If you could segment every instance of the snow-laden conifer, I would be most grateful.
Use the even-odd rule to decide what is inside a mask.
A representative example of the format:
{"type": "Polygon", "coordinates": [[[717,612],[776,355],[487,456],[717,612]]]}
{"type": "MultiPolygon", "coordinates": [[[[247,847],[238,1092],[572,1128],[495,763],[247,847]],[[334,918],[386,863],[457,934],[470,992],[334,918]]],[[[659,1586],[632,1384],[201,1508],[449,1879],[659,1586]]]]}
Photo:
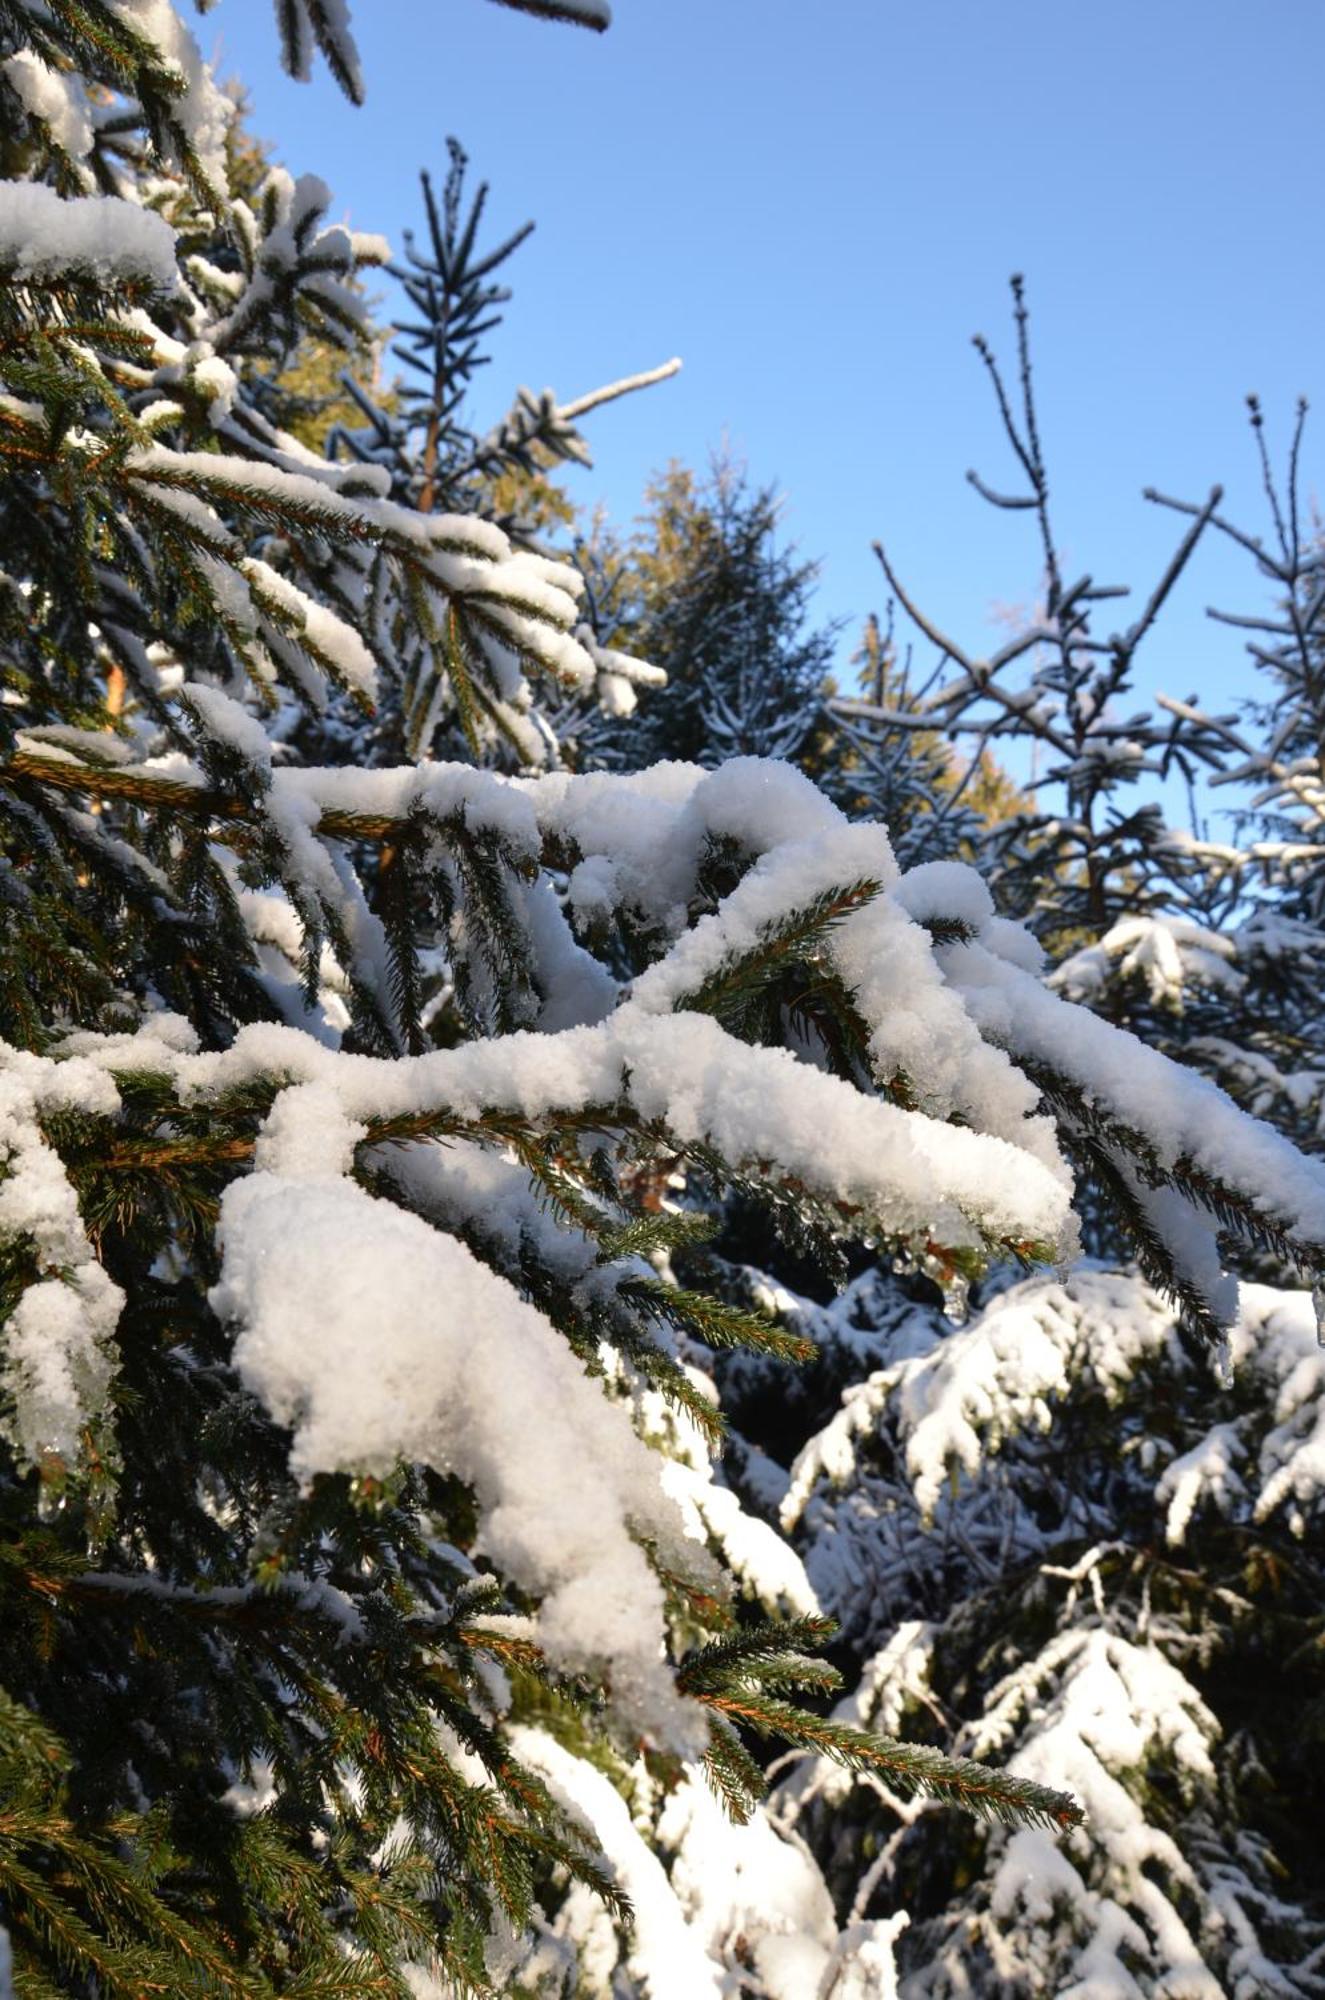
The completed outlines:
{"type": "Polygon", "coordinates": [[[627,656],[617,687],[600,685],[600,716],[580,714],[565,724],[577,743],[580,763],[627,770],[670,758],[715,765],[742,754],[789,759],[813,768],[835,633],[809,624],[814,567],[777,543],[780,502],[773,488],[752,489],[743,466],[719,456],[705,481],[675,464],[651,485],[641,530],[623,547],[608,532],[591,536],[580,557],[587,573],[590,620],[601,639],[627,656]],[[638,654],[666,676],[663,688],[646,694],[636,715],[637,690],[649,684],[631,665],[638,654]]]}
{"type": "MultiPolygon", "coordinates": [[[[1208,764],[1210,806],[1190,832],[1171,841],[1185,864],[1191,913],[1119,925],[1066,961],[1059,975],[1064,992],[1140,1019],[1148,998],[1150,1031],[1219,1080],[1233,1094],[1313,1151],[1320,1149],[1325,1104],[1318,966],[1325,901],[1321,832],[1325,806],[1322,778],[1322,661],[1325,657],[1325,553],[1305,500],[1301,459],[1307,410],[1299,403],[1283,475],[1272,466],[1260,402],[1249,398],[1251,426],[1266,501],[1259,535],[1218,511],[1210,525],[1226,544],[1250,558],[1267,601],[1246,612],[1211,611],[1215,623],[1244,634],[1250,691],[1234,712],[1213,714],[1195,697],[1160,696],[1160,708],[1208,764]]],[[[1151,491],[1147,497],[1187,518],[1193,507],[1151,491]]]]}
{"type": "Polygon", "coordinates": [[[1087,1808],[1084,1825],[1057,1846],[1030,1830],[967,1839],[887,1784],[801,1763],[782,1782],[773,1816],[808,1836],[848,1912],[862,1918],[904,1902],[913,1920],[898,1945],[905,1994],[953,1994],[998,1982],[1010,1993],[1068,1992],[1087,1982],[1145,1993],[1312,1995],[1321,1989],[1321,1946],[1314,1851],[1285,1802],[1299,1792],[1308,1684],[1289,1674],[1298,1699],[1286,1700],[1282,1666],[1319,1621],[1325,1369],[1308,1296],[1245,1285],[1228,1388],[1216,1394],[1183,1341],[1172,1310],[1132,1274],[1083,1267],[1065,1282],[1036,1277],[999,1290],[959,1330],[922,1305],[877,1321],[874,1370],[857,1381],[794,1465],[781,1507],[818,1594],[863,1663],[858,1686],[837,1712],[847,1721],[915,1732],[1038,1778],[1070,1779],[1087,1808]]]}
{"type": "MultiPolygon", "coordinates": [[[[303,325],[353,343],[380,242],[327,223],[324,184],[272,169],[251,202],[224,190],[231,109],[165,0],[8,9],[9,51],[69,80],[63,113],[30,117],[5,211],[10,278],[0,289],[0,508],[4,523],[0,1020],[0,1284],[4,1285],[0,1887],[19,1993],[499,1991],[536,1950],[582,1986],[625,1962],[656,1989],[679,1923],[712,1985],[749,1962],[776,2000],[809,1976],[840,1996],[889,1990],[893,1912],[842,1928],[816,1863],[760,1809],[763,1746],[791,1745],[890,1787],[1029,1828],[1070,1829],[1077,1803],[1030,1772],[827,1716],[826,1626],[796,1558],[714,1474],[716,1354],[799,1356],[802,1337],[675,1267],[704,1224],[669,1197],[679,1175],[760,1204],[805,1251],[858,1239],[944,1279],[1071,1256],[1076,1234],[1063,1130],[1094,1135],[1144,1216],[1147,1265],[1207,1334],[1237,1327],[1214,1225],[1313,1263],[1325,1246],[1325,1173],[1201,1081],[1035,982],[1033,946],[964,867],[900,870],[882,827],[852,823],[788,766],[754,759],[585,777],[546,767],[534,687],[591,684],[603,663],[579,631],[580,577],[479,516],[412,506],[378,463],[320,458],[264,416],[266,384],[303,325]],[[368,710],[392,688],[427,719],[449,702],[473,757],[360,766],[310,755],[333,691],[368,710]],[[790,1903],[749,1937],[742,1874],[776,1861],[790,1903]],[[636,1790],[666,1895],[596,1777],[636,1790]],[[703,1783],[747,1833],[724,1847],[703,1783]],[[420,638],[426,686],[402,671],[401,635],[420,638]],[[22,221],[61,205],[35,246],[22,221]],[[501,737],[516,771],[483,767],[501,737]]],[[[285,9],[291,65],[311,34],[353,85],[344,8],[285,9]]]]}
{"type": "Polygon", "coordinates": [[[1129,596],[1128,589],[1069,574],[1051,504],[1049,473],[1034,385],[1024,284],[1013,278],[1017,373],[1012,380],[982,335],[974,343],[989,376],[1015,467],[1014,491],[993,487],[974,471],[967,476],[983,500],[1035,523],[1041,601],[1001,647],[987,657],[978,656],[914,601],[881,542],[874,545],[891,590],[920,635],[936,649],[937,665],[920,698],[902,707],[884,702],[881,716],[896,729],[959,732],[982,750],[1015,743],[1031,747],[1036,790],[1007,818],[990,843],[992,870],[1007,909],[1024,915],[1056,958],[1065,939],[1101,935],[1116,922],[1173,900],[1184,873],[1182,857],[1166,840],[1162,812],[1137,786],[1176,771],[1190,781],[1202,767],[1200,746],[1137,698],[1136,661],[1223,496],[1217,488],[1192,514],[1169,563],[1128,625],[1101,632],[1101,609],[1129,596]]]}
{"type": "MultiPolygon", "coordinates": [[[[1314,1849],[1301,1835],[1319,1779],[1313,1729],[1322,1542],[1319,1296],[1242,1284],[1220,1387],[1189,1336],[1201,1302],[1160,1297],[1131,1269],[1087,1265],[1058,1278],[1002,1276],[966,1300],[896,1259],[857,1275],[836,1305],[813,1304],[760,1272],[724,1265],[732,1296],[759,1298],[817,1351],[798,1379],[761,1357],[722,1365],[729,1476],[750,1507],[788,1528],[823,1607],[837,1617],[849,1689],[837,1715],[986,1757],[996,1743],[1012,1768],[1073,1786],[1088,1803],[1085,1823],[1055,1847],[1032,1829],[966,1835],[874,1774],[856,1778],[809,1760],[789,1761],[771,1807],[775,1824],[808,1840],[848,1924],[905,1908],[911,1921],[895,1942],[902,1992],[1313,1994],[1321,1990],[1322,1946],[1314,1849]]],[[[1297,496],[1299,430],[1285,486],[1262,460],[1273,534],[1261,545],[1215,511],[1208,526],[1250,549],[1281,601],[1244,625],[1268,690],[1237,719],[1174,700],[1128,729],[1161,757],[1162,732],[1192,768],[1220,768],[1259,791],[1231,837],[1174,833],[1144,802],[1145,757],[1098,796],[1102,898],[1092,919],[1083,847],[1060,877],[1052,858],[1090,831],[1086,817],[1054,825],[1071,769],[1044,756],[1043,718],[1009,704],[1007,727],[1040,743],[1043,803],[1010,839],[994,874],[1000,895],[1035,881],[1035,927],[1065,954],[978,994],[968,941],[943,952],[982,1022],[1033,1066],[1043,1024],[1035,978],[1217,1077],[1296,1137],[1314,1135],[1316,991],[1309,978],[1313,671],[1316,557],[1297,496]]],[[[1086,1090],[1075,1101],[1041,1075],[1072,1151],[1091,1233],[1148,1266],[1146,1229],[1100,1227],[1110,1205],[1155,1209],[1086,1090]]],[[[894,699],[833,704],[883,748],[885,779],[930,814],[925,765],[897,753],[905,730],[923,746],[936,719],[894,699]]],[[[1234,1250],[1235,1267],[1311,1282],[1270,1232],[1234,1250]]],[[[1076,662],[1079,716],[1103,686],[1084,625],[1076,662]]],[[[1103,1048],[1076,1012],[1073,1061],[1081,1078],[1103,1048]]],[[[1042,652],[1033,691],[1063,694],[1051,655],[1042,652]]],[[[982,684],[977,673],[951,715],[961,725],[982,684]]],[[[1211,1135],[1226,1167],[1237,1147],[1211,1135]]],[[[1129,1087],[1147,1091],[1146,1056],[1129,1087]]]]}
{"type": "MultiPolygon", "coordinates": [[[[596,663],[574,634],[579,579],[480,519],[407,507],[376,467],[322,460],[263,416],[263,383],[304,324],[353,342],[363,304],[353,279],[385,246],[326,223],[326,187],[273,168],[250,203],[224,192],[230,108],[169,8],[15,11],[17,74],[39,62],[108,117],[33,117],[4,206],[5,844],[3,1229],[5,1502],[14,1532],[6,1585],[3,1893],[20,1989],[273,1991],[293,1979],[393,1992],[430,1964],[458,1989],[490,1983],[501,1934],[531,1921],[535,1879],[563,1867],[621,1908],[583,1816],[567,1815],[503,1730],[516,1688],[549,1685],[579,1735],[627,1730],[658,1759],[706,1755],[730,1804],[749,1810],[760,1777],[730,1716],[856,1758],[890,1757],[971,1794],[970,1779],[868,1737],[826,1730],[793,1696],[820,1683],[812,1624],[769,1637],[731,1624],[703,1461],[677,1482],[641,1435],[647,1395],[711,1433],[717,1420],[684,1342],[783,1342],[757,1318],[660,1279],[647,1255],[669,1239],[634,1192],[652,1164],[693,1150],[838,1226],[942,1227],[967,1251],[993,1233],[1039,1242],[1067,1226],[1063,1179],[1029,1152],[1027,1201],[990,1202],[980,1151],[1019,1143],[957,1130],[729,1034],[716,1017],[726,957],[749,943],[749,912],[699,942],[696,921],[757,858],[799,817],[823,842],[810,908],[786,911],[808,944],[884,888],[886,840],[870,849],[879,879],[832,882],[834,825],[779,773],[748,772],[694,804],[700,774],[603,798],[438,763],[375,772],[298,764],[282,725],[292,702],[316,719],[334,690],[369,707],[399,670],[389,637],[411,618],[475,730],[529,704],[527,677],[591,678],[596,663]],[[606,939],[599,958],[578,943],[554,884],[572,873],[606,939]],[[838,1161],[813,1143],[825,1115],[851,1143],[838,1161]],[[651,809],[671,870],[639,843],[651,809]],[[620,982],[656,961],[652,999],[620,982]]],[[[1070,1816],[1070,1802],[1011,1786],[1017,1810],[1070,1816]]]]}
{"type": "MultiPolygon", "coordinates": [[[[407,300],[407,317],[395,323],[391,355],[408,371],[388,394],[376,395],[347,375],[341,379],[361,421],[337,426],[326,441],[329,456],[363,466],[392,501],[422,515],[483,515],[534,568],[550,555],[546,531],[569,516],[568,504],[546,475],[559,463],[591,463],[579,421],[594,409],[676,373],[676,360],[561,403],[552,391],[520,388],[506,414],[486,431],[472,429],[467,399],[488,357],[483,344],[512,294],[497,275],[533,229],[528,222],[494,245],[482,233],[489,186],[468,195],[464,149],[451,139],[449,169],[439,195],[427,170],[420,177],[427,232],[422,246],[406,231],[403,260],[390,266],[407,300]]],[[[577,671],[544,679],[539,701],[520,682],[522,650],[516,633],[499,649],[511,698],[495,706],[483,699],[483,672],[472,683],[463,658],[463,633],[420,617],[408,597],[383,610],[396,669],[370,730],[352,730],[356,761],[385,762],[407,754],[463,755],[518,765],[558,761],[557,714],[580,706],[622,708],[624,690],[665,681],[665,672],[615,650],[595,631],[591,599],[578,575],[574,636],[577,671]]]]}

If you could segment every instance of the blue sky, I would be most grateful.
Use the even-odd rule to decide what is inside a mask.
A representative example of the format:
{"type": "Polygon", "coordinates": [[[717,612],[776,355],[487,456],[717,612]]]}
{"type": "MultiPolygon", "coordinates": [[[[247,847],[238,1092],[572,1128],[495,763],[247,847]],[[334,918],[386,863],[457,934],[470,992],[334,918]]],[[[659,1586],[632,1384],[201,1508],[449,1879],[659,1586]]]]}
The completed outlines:
{"type": "MultiPolygon", "coordinates": [[[[701,463],[722,437],[787,496],[786,533],[821,563],[820,608],[855,624],[886,595],[869,543],[881,535],[922,603],[963,641],[986,642],[993,606],[1034,600],[1039,569],[1025,517],[992,515],[964,483],[969,464],[998,484],[1010,473],[988,390],[968,337],[979,329],[1009,352],[1008,274],[1025,271],[1033,314],[1042,424],[1068,566],[1144,592],[1163,564],[1177,525],[1139,497],[1147,483],[1196,499],[1218,478],[1233,509],[1260,530],[1259,488],[1241,399],[1259,389],[1274,443],[1285,445],[1296,395],[1324,394],[1325,276],[1318,250],[1325,11],[1318,0],[1001,0],[617,0],[607,35],[532,20],[484,0],[359,0],[354,10],[369,88],[364,109],[345,106],[325,70],[301,87],[280,76],[270,9],[260,0],[225,0],[202,23],[203,44],[250,85],[256,125],[293,169],[319,171],[335,190],[335,211],[395,238],[418,216],[416,168],[443,165],[445,135],[455,132],[492,188],[491,226],[539,225],[509,270],[516,292],[476,414],[492,418],[517,382],[553,386],[562,399],[679,353],[683,376],[589,419],[597,466],[573,477],[576,497],[630,519],[649,473],[672,456],[701,463]]],[[[1226,700],[1248,681],[1235,637],[1205,625],[1204,603],[1251,609],[1259,588],[1248,566],[1211,541],[1142,660],[1139,686],[1226,700]]],[[[1325,408],[1304,452],[1309,493],[1321,490],[1325,408]]]]}

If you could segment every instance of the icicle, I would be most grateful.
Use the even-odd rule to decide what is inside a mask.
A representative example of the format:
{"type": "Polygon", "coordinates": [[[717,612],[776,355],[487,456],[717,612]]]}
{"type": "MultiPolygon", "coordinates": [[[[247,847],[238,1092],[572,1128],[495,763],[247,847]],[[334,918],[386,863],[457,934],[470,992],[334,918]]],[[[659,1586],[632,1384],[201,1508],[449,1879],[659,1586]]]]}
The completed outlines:
{"type": "Polygon", "coordinates": [[[1312,1287],[1311,1298],[1315,1316],[1317,1345],[1325,1349],[1325,1281],[1312,1287]]]}
{"type": "Polygon", "coordinates": [[[1229,1334],[1225,1331],[1211,1350],[1211,1368],[1216,1384],[1221,1391],[1227,1391],[1232,1388],[1234,1376],[1232,1346],[1229,1334]]]}
{"type": "Polygon", "coordinates": [[[954,1270],[947,1278],[943,1286],[943,1309],[946,1316],[957,1326],[965,1325],[968,1318],[970,1283],[968,1277],[954,1270]]]}

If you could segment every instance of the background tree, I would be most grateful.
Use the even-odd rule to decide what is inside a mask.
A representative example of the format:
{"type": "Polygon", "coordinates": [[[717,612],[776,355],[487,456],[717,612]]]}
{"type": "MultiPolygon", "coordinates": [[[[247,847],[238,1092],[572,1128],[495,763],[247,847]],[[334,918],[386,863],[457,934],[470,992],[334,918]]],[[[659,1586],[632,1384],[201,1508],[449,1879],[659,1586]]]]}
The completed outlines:
{"type": "MultiPolygon", "coordinates": [[[[358,422],[332,427],[327,442],[329,454],[385,476],[392,500],[426,515],[456,511],[493,521],[517,548],[544,557],[548,532],[570,522],[574,510],[549,473],[561,462],[591,462],[577,420],[604,403],[668,377],[678,363],[620,381],[562,406],[549,390],[538,395],[521,388],[503,420],[483,435],[471,429],[468,402],[477,375],[489,362],[483,339],[496,327],[511,293],[494,277],[533,230],[528,222],[494,247],[480,240],[488,186],[466,197],[466,155],[454,138],[440,202],[426,170],[420,177],[428,232],[425,249],[406,231],[406,260],[390,269],[403,289],[412,317],[393,324],[393,355],[408,372],[389,394],[375,393],[346,375],[341,386],[356,407],[358,422]]],[[[544,704],[485,700],[483,684],[465,673],[463,634],[439,635],[412,605],[401,605],[390,640],[401,661],[398,701],[381,704],[370,734],[353,725],[354,761],[384,761],[423,750],[537,764],[559,756],[557,729],[544,704]]],[[[625,656],[608,658],[587,623],[576,632],[576,645],[596,662],[596,693],[643,672],[625,656]]],[[[514,692],[521,660],[513,652],[507,681],[514,692]]]]}
{"type": "MultiPolygon", "coordinates": [[[[1311,1299],[1244,1283],[1222,1382],[1190,1342],[1192,1319],[1126,1269],[1084,1268],[1066,1280],[993,1276],[964,1299],[896,1259],[859,1272],[835,1306],[748,1269],[742,1283],[818,1348],[797,1390],[774,1362],[728,1365],[729,1476],[750,1505],[790,1529],[820,1603],[841,1623],[836,1658],[853,1690],[837,1715],[916,1732],[968,1753],[998,1742],[1019,1770],[1075,1782],[1094,1807],[1061,1849],[936,1821],[880,1784],[793,1762],[774,1797],[774,1820],[809,1839],[846,1921],[906,1908],[911,1922],[895,1943],[904,1994],[1080,1992],[1084,1984],[1145,1993],[1316,1995],[1324,1978],[1325,1907],[1314,1853],[1299,1837],[1320,1778],[1321,1486],[1314,1467],[1325,1384],[1311,1299]]],[[[1320,732],[1312,726],[1319,562],[1297,493],[1299,425],[1284,486],[1265,474],[1273,533],[1263,545],[1205,506],[1180,510],[1242,543],[1278,592],[1277,609],[1242,624],[1273,691],[1238,722],[1164,699],[1160,716],[1128,718],[1127,779],[1075,774],[1075,805],[1095,812],[1057,832],[1050,797],[993,834],[1000,886],[1064,956],[1049,984],[1146,1033],[1314,1140],[1319,1029],[1307,889],[1315,865],[1320,732]],[[1172,834],[1143,792],[1175,745],[1186,764],[1259,789],[1243,815],[1246,844],[1172,834]],[[1050,865],[1031,891],[1036,840],[1050,865]]],[[[874,689],[833,705],[893,753],[883,775],[913,797],[898,741],[909,731],[921,774],[943,770],[929,722],[947,714],[954,733],[1012,663],[959,658],[948,696],[874,689]]],[[[1044,746],[1095,712],[1110,744],[1119,719],[1098,706],[1132,643],[1041,661],[1029,686],[992,696],[984,718],[1044,746]]],[[[1079,1200],[1093,1220],[1121,1160],[1092,1116],[1091,1145],[1073,1147],[1079,1200]]],[[[1267,1237],[1237,1249],[1233,1267],[1301,1283],[1302,1270],[1267,1237]]],[[[1036,433],[1022,320],[1023,444],[1036,433]]],[[[1074,773],[1050,760],[1042,790],[1074,773]]],[[[1142,1231],[1121,1249],[1149,1261],[1142,1231]]],[[[957,652],[943,640],[939,677],[957,652]]]]}
{"type": "Polygon", "coordinates": [[[1043,571],[1043,602],[1034,619],[988,659],[976,658],[940,630],[908,596],[881,543],[875,545],[890,588],[917,629],[938,650],[938,679],[899,726],[969,734],[981,748],[1016,743],[1034,747],[1037,769],[1027,786],[1045,802],[1007,818],[990,854],[1003,905],[1024,915],[1053,956],[1179,895],[1184,862],[1168,841],[1160,807],[1136,794],[1138,781],[1176,771],[1192,783],[1202,769],[1198,748],[1173,722],[1132,707],[1135,659],[1222,498],[1219,489],[1196,511],[1169,564],[1130,627],[1100,637],[1095,622],[1099,605],[1129,595],[1123,587],[1098,585],[1089,574],[1067,580],[1050,507],[1050,489],[1032,378],[1028,315],[1021,278],[1012,279],[1017,355],[1016,381],[1011,386],[984,337],[974,342],[988,373],[1024,490],[1003,493],[972,472],[968,479],[990,504],[1034,521],[1043,571]]]}
{"type": "Polygon", "coordinates": [[[587,565],[601,574],[597,598],[611,622],[603,633],[628,654],[641,656],[667,675],[666,688],[651,694],[623,728],[609,718],[588,731],[589,756],[613,768],[634,768],[667,758],[714,764],[739,754],[787,757],[812,770],[834,640],[832,627],[807,628],[815,568],[775,544],[779,504],[772,488],[752,490],[744,469],[720,456],[702,483],[690,469],[674,464],[649,488],[643,521],[623,554],[609,547],[589,556],[587,565]]]}
{"type": "Polygon", "coordinates": [[[884,1313],[859,1292],[839,1340],[872,1347],[870,1363],[796,1462],[782,1504],[821,1604],[841,1621],[853,1692],[836,1713],[975,1753],[997,1745],[1016,1770],[1073,1779],[1088,1807],[1085,1825],[1060,1845],[939,1822],[870,1780],[841,1782],[821,1764],[799,1763],[775,1795],[774,1817],[811,1841],[847,1919],[906,1908],[910,1921],[896,1948],[904,1995],[1066,1994],[1088,1983],[1146,1994],[1318,1995],[1325,1975],[1325,1911],[1307,1804],[1321,1782],[1322,1485],[1311,1463],[1325,1422],[1325,1372],[1308,1297],[1247,1285],[1223,1389],[1186,1347],[1172,1310],[1130,1272],[1084,1267],[1063,1282],[1041,1277],[991,1286],[960,1328],[931,1305],[884,1313]]]}
{"type": "MultiPolygon", "coordinates": [[[[1269,520],[1259,537],[1216,512],[1211,527],[1251,559],[1275,601],[1254,613],[1210,613],[1217,622],[1245,633],[1251,688],[1239,715],[1212,715],[1191,702],[1160,696],[1160,706],[1197,746],[1207,764],[1213,805],[1231,785],[1239,805],[1219,816],[1232,833],[1212,838],[1207,820],[1198,837],[1182,844],[1188,867],[1188,896],[1201,926],[1172,918],[1136,933],[1111,936],[1064,968],[1063,983],[1077,998],[1121,987],[1135,1018],[1145,991],[1151,1003],[1155,1027],[1180,1053],[1313,1151],[1321,1147],[1325,1102],[1318,968],[1325,917],[1325,872],[1322,868],[1322,760],[1325,750],[1325,566],[1318,523],[1308,520],[1299,466],[1307,406],[1299,404],[1284,475],[1276,478],[1267,449],[1259,400],[1248,402],[1269,520]]],[[[1190,517],[1193,507],[1151,492],[1150,499],[1190,517]]]]}
{"type": "Polygon", "coordinates": [[[899,859],[906,866],[933,859],[982,860],[986,838],[1029,804],[984,746],[966,758],[939,730],[913,726],[928,685],[913,689],[911,655],[900,659],[895,642],[891,603],[886,627],[871,613],[853,662],[858,666],[859,697],[830,696],[823,783],[850,817],[879,818],[888,827],[899,859]]]}

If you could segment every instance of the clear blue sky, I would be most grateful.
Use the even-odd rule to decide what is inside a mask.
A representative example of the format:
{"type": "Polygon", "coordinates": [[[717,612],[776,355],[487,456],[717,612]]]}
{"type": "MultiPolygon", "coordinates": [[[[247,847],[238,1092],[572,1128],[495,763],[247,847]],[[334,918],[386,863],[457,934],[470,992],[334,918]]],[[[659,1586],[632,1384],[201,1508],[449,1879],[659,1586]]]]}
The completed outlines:
{"type": "MultiPolygon", "coordinates": [[[[1025,271],[1034,318],[1042,423],[1069,565],[1144,592],[1162,565],[1176,525],[1139,498],[1146,483],[1197,499],[1216,478],[1259,531],[1258,488],[1241,398],[1260,390],[1275,443],[1285,443],[1297,393],[1324,397],[1325,274],[1319,253],[1325,90],[1325,8],[1314,0],[821,0],[617,0],[607,35],[533,20],[482,0],[358,0],[353,10],[369,86],[364,109],[345,106],[325,70],[303,87],[281,77],[267,0],[225,0],[202,24],[202,41],[251,87],[256,126],[294,170],[317,170],[335,189],[335,211],[394,238],[418,216],[416,168],[444,163],[444,136],[457,134],[491,187],[494,229],[537,218],[538,232],[509,268],[516,293],[477,414],[489,420],[522,380],[563,397],[680,353],[683,377],[589,418],[596,470],[574,475],[575,496],[632,517],[649,472],[673,456],[700,463],[725,432],[754,474],[785,491],[787,534],[822,563],[821,611],[855,622],[886,595],[868,545],[882,535],[920,599],[957,637],[984,643],[993,604],[1034,600],[1039,573],[1025,517],[991,515],[963,481],[968,464],[999,484],[1009,472],[983,373],[967,340],[978,329],[1009,351],[1008,273],[1025,271]]],[[[1142,662],[1141,686],[1226,699],[1247,684],[1236,638],[1209,630],[1199,614],[1208,600],[1245,610],[1258,600],[1251,570],[1212,540],[1142,662]]],[[[1319,492],[1325,453],[1325,406],[1304,453],[1309,493],[1319,492]]]]}

